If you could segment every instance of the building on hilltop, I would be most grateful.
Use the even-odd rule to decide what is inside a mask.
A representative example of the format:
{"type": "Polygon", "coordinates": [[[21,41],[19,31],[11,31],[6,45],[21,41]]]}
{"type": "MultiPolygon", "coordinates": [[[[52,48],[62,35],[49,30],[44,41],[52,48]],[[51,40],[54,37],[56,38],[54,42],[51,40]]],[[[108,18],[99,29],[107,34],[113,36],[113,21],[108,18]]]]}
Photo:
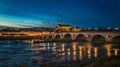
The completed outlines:
{"type": "Polygon", "coordinates": [[[58,30],[61,31],[70,31],[71,26],[70,25],[62,24],[61,23],[59,19],[58,24],[58,26],[56,28],[57,32],[58,30]]]}
{"type": "Polygon", "coordinates": [[[75,32],[79,32],[83,29],[75,26],[76,27],[73,27],[69,26],[71,25],[65,24],[61,24],[60,20],[59,19],[57,27],[55,28],[54,32],[69,32],[70,31],[75,32]]]}

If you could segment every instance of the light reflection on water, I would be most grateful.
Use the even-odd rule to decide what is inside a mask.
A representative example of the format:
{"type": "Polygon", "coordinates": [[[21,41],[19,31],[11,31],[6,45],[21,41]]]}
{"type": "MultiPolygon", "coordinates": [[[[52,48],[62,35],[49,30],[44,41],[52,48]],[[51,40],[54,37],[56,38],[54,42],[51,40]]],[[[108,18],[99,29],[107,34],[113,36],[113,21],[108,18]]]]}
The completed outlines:
{"type": "Polygon", "coordinates": [[[59,62],[68,61],[73,61],[92,60],[99,58],[103,58],[107,57],[106,58],[111,56],[115,56],[119,55],[120,50],[116,48],[112,48],[112,44],[106,44],[105,46],[101,46],[97,47],[98,46],[93,46],[89,43],[81,44],[75,42],[73,43],[45,43],[29,44],[0,44],[0,66],[7,63],[8,65],[11,64],[20,64],[24,62],[28,63],[30,66],[32,63],[32,59],[36,59],[40,61],[39,62],[45,61],[46,59],[46,62],[53,61],[59,62]]]}
{"type": "Polygon", "coordinates": [[[62,54],[64,59],[62,60],[67,61],[74,60],[74,61],[79,59],[80,60],[84,59],[85,60],[92,59],[90,60],[97,58],[106,58],[104,57],[108,58],[107,57],[109,58],[111,56],[117,56],[119,52],[119,49],[115,48],[112,48],[112,44],[106,44],[105,46],[101,46],[97,47],[98,46],[93,46],[89,43],[88,43],[81,45],[75,43],[69,44],[67,44],[63,43],[62,46],[61,50],[62,48],[62,54]]]}

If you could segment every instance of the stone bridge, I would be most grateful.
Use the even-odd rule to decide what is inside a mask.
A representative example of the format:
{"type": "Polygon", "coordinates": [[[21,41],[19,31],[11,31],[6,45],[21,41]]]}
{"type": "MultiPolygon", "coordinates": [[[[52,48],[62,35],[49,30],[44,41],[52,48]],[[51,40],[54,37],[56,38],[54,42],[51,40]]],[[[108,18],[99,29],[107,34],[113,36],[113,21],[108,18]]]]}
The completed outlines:
{"type": "Polygon", "coordinates": [[[90,42],[97,39],[100,40],[105,40],[106,42],[110,42],[114,40],[116,40],[120,42],[120,32],[100,32],[94,31],[96,32],[91,31],[88,31],[84,32],[65,32],[55,33],[44,35],[42,35],[42,38],[45,39],[67,39],[78,40],[82,40],[82,39],[86,40],[90,42]]]}

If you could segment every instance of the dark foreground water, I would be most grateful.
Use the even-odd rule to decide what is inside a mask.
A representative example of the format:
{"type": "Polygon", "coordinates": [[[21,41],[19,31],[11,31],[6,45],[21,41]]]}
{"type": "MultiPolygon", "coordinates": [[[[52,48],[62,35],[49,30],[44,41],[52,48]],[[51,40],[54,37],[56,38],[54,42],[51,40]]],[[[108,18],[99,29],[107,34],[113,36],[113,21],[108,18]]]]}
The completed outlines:
{"type": "Polygon", "coordinates": [[[57,66],[59,66],[58,62],[59,63],[64,62],[72,62],[77,61],[81,63],[85,62],[92,60],[96,60],[100,59],[109,58],[111,56],[116,56],[120,54],[120,49],[116,48],[111,48],[115,45],[113,44],[104,44],[106,45],[100,44],[96,46],[92,46],[92,44],[88,43],[81,44],[79,43],[73,42],[75,43],[45,43],[29,44],[20,43],[14,44],[15,43],[11,44],[0,44],[0,67],[16,67],[16,65],[27,64],[28,66],[29,67],[41,67],[42,64],[47,63],[52,63],[53,61],[53,64],[58,64],[57,66]]]}

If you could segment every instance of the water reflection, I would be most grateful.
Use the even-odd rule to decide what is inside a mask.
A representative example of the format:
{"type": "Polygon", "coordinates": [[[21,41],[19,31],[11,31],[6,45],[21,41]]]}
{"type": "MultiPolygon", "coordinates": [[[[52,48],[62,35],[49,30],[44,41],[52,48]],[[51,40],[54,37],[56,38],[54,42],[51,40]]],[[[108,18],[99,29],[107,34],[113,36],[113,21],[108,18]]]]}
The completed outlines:
{"type": "Polygon", "coordinates": [[[98,53],[98,48],[96,47],[94,47],[94,55],[97,59],[98,53]]]}
{"type": "Polygon", "coordinates": [[[73,60],[76,60],[76,56],[77,50],[77,43],[75,42],[72,43],[73,55],[73,60]]]}
{"type": "Polygon", "coordinates": [[[18,61],[18,60],[20,61],[16,63],[19,63],[20,63],[24,61],[25,62],[30,63],[30,61],[26,61],[26,60],[35,59],[42,61],[45,60],[43,61],[49,62],[54,60],[61,61],[61,62],[64,61],[69,61],[73,60],[75,61],[79,60],[79,61],[92,59],[103,58],[101,57],[105,58],[107,54],[107,57],[114,56],[118,56],[120,50],[115,48],[112,48],[112,44],[107,44],[104,46],[101,45],[100,47],[96,46],[94,46],[90,43],[81,44],[77,43],[73,42],[75,43],[46,43],[30,44],[23,44],[15,45],[17,44],[12,45],[14,44],[9,45],[8,43],[8,45],[4,44],[2,45],[1,43],[0,48],[0,59],[1,61],[1,57],[3,59],[10,58],[10,61],[9,59],[5,61],[2,62],[0,61],[0,65],[6,63],[4,62],[15,63],[15,62],[12,61],[14,60],[18,61]],[[23,58],[22,60],[20,59],[23,58]]]}
{"type": "Polygon", "coordinates": [[[48,49],[50,49],[50,43],[48,43],[47,48],[48,49]]]}
{"type": "Polygon", "coordinates": [[[62,52],[64,52],[65,48],[65,44],[63,42],[62,44],[62,52]]]}
{"type": "Polygon", "coordinates": [[[53,43],[53,47],[52,50],[55,51],[56,51],[56,43],[53,43]]]}
{"type": "Polygon", "coordinates": [[[91,48],[88,48],[87,54],[88,52],[88,57],[90,60],[91,56],[91,48]]]}
{"type": "Polygon", "coordinates": [[[120,49],[115,49],[117,48],[113,49],[114,51],[115,56],[119,55],[118,54],[118,50],[120,49]]]}
{"type": "Polygon", "coordinates": [[[79,56],[80,60],[82,60],[82,56],[83,48],[82,46],[79,46],[79,56]]]}
{"type": "Polygon", "coordinates": [[[73,60],[76,60],[76,51],[73,51],[73,60]]]}
{"type": "Polygon", "coordinates": [[[67,59],[70,60],[70,48],[66,49],[68,50],[67,53],[67,59]]]}
{"type": "Polygon", "coordinates": [[[70,48],[68,48],[68,56],[70,56],[70,48]]]}
{"type": "Polygon", "coordinates": [[[73,44],[72,42],[72,47],[75,52],[76,48],[77,43],[75,41],[73,44]]]}
{"type": "MultiPolygon", "coordinates": [[[[113,47],[109,44],[106,44],[106,45],[102,47],[102,45],[99,49],[99,47],[95,47],[90,44],[92,43],[87,43],[84,45],[79,45],[75,43],[72,43],[71,45],[63,43],[61,49],[63,53],[61,54],[65,56],[66,51],[67,53],[67,57],[66,58],[69,58],[70,61],[70,57],[74,59],[72,60],[77,60],[79,56],[79,58],[80,60],[85,59],[89,58],[88,59],[94,58],[98,58],[98,56],[99,54],[99,57],[103,57],[107,55],[107,57],[109,57],[113,54],[115,56],[117,56],[119,51],[118,49],[114,49],[110,47],[113,47]],[[64,46],[71,46],[71,48],[68,48],[64,46]],[[104,49],[105,47],[105,51],[104,49]],[[115,53],[112,53],[113,52],[115,53]]],[[[63,58],[65,59],[65,57],[63,58]]]]}
{"type": "Polygon", "coordinates": [[[104,46],[107,52],[107,56],[110,57],[111,55],[111,44],[107,44],[104,46]]]}

